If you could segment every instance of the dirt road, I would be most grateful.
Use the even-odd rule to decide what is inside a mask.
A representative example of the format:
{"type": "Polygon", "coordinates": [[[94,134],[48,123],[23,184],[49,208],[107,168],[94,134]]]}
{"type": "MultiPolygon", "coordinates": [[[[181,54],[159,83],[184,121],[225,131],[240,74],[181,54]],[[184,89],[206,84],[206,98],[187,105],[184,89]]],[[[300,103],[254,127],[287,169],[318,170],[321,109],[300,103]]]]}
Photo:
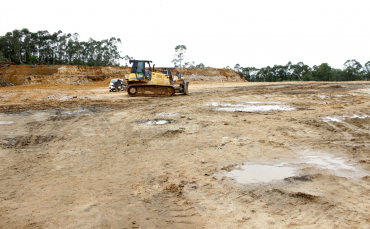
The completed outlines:
{"type": "Polygon", "coordinates": [[[370,228],[370,82],[330,83],[260,83],[190,84],[190,96],[177,96],[166,98],[129,98],[126,92],[109,93],[106,86],[25,86],[0,89],[0,228],[370,228]]]}

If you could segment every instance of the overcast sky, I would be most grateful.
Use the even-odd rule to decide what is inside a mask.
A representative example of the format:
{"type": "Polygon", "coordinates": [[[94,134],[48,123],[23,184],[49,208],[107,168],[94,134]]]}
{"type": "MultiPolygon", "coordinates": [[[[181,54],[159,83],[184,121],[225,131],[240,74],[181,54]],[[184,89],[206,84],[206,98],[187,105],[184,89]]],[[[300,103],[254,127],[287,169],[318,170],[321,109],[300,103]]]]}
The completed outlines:
{"type": "Polygon", "coordinates": [[[349,59],[355,59],[364,65],[370,58],[370,0],[243,0],[181,0],[107,0],[103,1],[91,0],[66,0],[62,1],[32,0],[14,0],[1,2],[0,25],[0,35],[18,29],[27,28],[32,32],[47,30],[51,33],[61,30],[65,33],[79,33],[81,41],[87,41],[89,37],[98,40],[114,37],[122,39],[122,43],[118,46],[122,56],[128,55],[138,59],[149,59],[158,66],[172,66],[175,45],[184,45],[188,48],[184,61],[193,61],[197,64],[202,63],[206,66],[221,68],[228,66],[233,67],[238,63],[244,67],[263,67],[276,64],[284,65],[289,61],[296,63],[301,61],[311,66],[325,62],[336,68],[342,68],[345,61],[349,59]]]}

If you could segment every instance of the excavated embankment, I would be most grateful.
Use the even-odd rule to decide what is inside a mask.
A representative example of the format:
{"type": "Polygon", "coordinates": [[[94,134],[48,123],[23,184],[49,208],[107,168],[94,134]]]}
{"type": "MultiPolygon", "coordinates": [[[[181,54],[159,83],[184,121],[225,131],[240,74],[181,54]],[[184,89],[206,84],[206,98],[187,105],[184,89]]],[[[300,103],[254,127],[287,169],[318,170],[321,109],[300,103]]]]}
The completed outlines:
{"type": "MultiPolygon", "coordinates": [[[[98,67],[84,66],[77,66],[65,65],[57,66],[35,65],[9,65],[7,64],[0,67],[0,71],[1,81],[18,85],[37,84],[84,84],[99,81],[103,81],[109,78],[125,78],[125,75],[129,73],[131,69],[130,67],[124,67],[102,66],[98,67]]],[[[173,74],[177,74],[179,71],[183,72],[184,78],[191,81],[197,81],[224,82],[228,81],[231,82],[244,81],[243,77],[238,73],[230,69],[224,69],[206,68],[202,69],[192,68],[187,69],[179,69],[173,70],[173,74]]]]}

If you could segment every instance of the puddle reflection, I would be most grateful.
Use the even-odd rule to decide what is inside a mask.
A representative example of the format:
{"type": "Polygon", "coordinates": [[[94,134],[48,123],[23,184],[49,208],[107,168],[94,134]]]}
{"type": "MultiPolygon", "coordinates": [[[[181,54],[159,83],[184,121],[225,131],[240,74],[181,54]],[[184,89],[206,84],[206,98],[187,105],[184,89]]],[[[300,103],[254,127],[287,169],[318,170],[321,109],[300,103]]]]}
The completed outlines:
{"type": "Polygon", "coordinates": [[[263,104],[260,102],[243,102],[247,104],[236,104],[226,103],[216,102],[212,102],[205,105],[210,106],[219,107],[215,109],[219,111],[240,112],[258,112],[275,111],[279,110],[284,111],[294,110],[295,109],[288,106],[279,104],[277,104],[272,102],[268,104],[263,104]]]}
{"type": "Polygon", "coordinates": [[[140,121],[136,123],[140,124],[153,125],[161,125],[169,123],[171,123],[174,121],[172,120],[149,120],[147,121],[140,121]]]}
{"type": "Polygon", "coordinates": [[[0,125],[2,125],[11,124],[15,122],[13,121],[0,121],[0,125]]]}
{"type": "Polygon", "coordinates": [[[239,183],[251,183],[270,182],[276,180],[281,180],[287,177],[294,176],[295,169],[290,167],[285,167],[265,165],[243,165],[227,173],[225,176],[235,179],[239,183]]]}

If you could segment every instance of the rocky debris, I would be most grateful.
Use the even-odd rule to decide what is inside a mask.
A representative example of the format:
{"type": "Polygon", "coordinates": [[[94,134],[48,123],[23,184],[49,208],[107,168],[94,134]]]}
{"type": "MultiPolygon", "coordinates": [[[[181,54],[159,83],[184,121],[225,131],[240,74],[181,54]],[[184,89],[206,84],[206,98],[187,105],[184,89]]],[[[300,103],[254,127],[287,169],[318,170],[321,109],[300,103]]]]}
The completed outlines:
{"type": "Polygon", "coordinates": [[[285,182],[286,181],[292,182],[293,180],[304,181],[312,181],[314,177],[311,175],[304,175],[302,176],[297,176],[284,178],[285,182]]]}
{"type": "Polygon", "coordinates": [[[167,191],[174,193],[179,196],[180,195],[182,195],[182,189],[184,188],[184,184],[179,184],[177,185],[173,183],[171,184],[166,186],[165,189],[167,191]]]}
{"type": "Polygon", "coordinates": [[[184,132],[186,130],[182,129],[177,129],[179,130],[167,130],[163,135],[163,136],[168,137],[176,135],[184,132]]]}
{"type": "Polygon", "coordinates": [[[312,201],[316,200],[320,197],[313,195],[301,192],[297,192],[295,193],[290,193],[289,196],[295,198],[300,198],[312,201]]]}
{"type": "Polygon", "coordinates": [[[5,87],[12,86],[16,86],[14,84],[3,81],[1,82],[0,83],[0,87],[5,87]]]}

